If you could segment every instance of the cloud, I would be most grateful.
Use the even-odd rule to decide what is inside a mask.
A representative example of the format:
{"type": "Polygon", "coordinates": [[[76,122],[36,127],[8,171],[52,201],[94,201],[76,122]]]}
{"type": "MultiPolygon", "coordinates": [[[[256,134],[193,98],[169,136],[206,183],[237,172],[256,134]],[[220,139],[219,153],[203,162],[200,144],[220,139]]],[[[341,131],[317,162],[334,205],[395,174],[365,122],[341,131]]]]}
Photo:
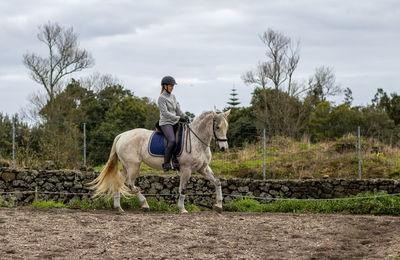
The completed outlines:
{"type": "Polygon", "coordinates": [[[269,28],[280,31],[288,36],[301,41],[300,64],[294,76],[297,81],[304,82],[314,72],[315,68],[322,65],[335,67],[337,82],[352,89],[357,103],[369,103],[377,85],[384,85],[388,92],[395,91],[399,83],[399,57],[400,5],[394,0],[371,1],[310,0],[288,1],[185,1],[181,0],[137,1],[122,0],[108,1],[48,0],[28,1],[0,1],[0,48],[2,52],[0,63],[0,112],[14,113],[29,102],[24,93],[32,92],[41,87],[29,79],[28,71],[22,64],[22,55],[27,51],[46,54],[48,50],[37,40],[38,26],[49,21],[57,22],[65,26],[72,26],[79,36],[80,46],[91,52],[96,61],[95,67],[72,76],[77,77],[97,71],[113,75],[137,95],[156,99],[159,93],[159,81],[165,75],[173,75],[180,84],[174,91],[183,108],[196,114],[216,106],[221,109],[226,105],[233,84],[238,90],[240,102],[245,106],[250,103],[252,88],[244,85],[240,78],[242,74],[255,68],[259,60],[265,59],[265,47],[257,36],[269,28]],[[16,88],[25,90],[17,93],[11,89],[16,88]]]}

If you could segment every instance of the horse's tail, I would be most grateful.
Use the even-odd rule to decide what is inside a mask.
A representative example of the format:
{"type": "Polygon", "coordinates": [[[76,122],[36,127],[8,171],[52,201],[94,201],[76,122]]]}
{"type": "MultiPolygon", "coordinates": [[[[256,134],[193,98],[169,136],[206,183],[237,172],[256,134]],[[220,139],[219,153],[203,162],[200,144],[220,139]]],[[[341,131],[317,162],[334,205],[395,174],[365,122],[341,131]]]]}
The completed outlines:
{"type": "Polygon", "coordinates": [[[126,176],[125,176],[120,172],[118,164],[118,156],[116,152],[116,144],[119,139],[121,135],[118,135],[114,140],[110,153],[109,158],[105,166],[99,176],[89,183],[90,189],[95,190],[94,197],[102,196],[106,195],[107,196],[111,196],[114,192],[118,191],[125,195],[130,195],[128,187],[124,184],[126,176]]]}

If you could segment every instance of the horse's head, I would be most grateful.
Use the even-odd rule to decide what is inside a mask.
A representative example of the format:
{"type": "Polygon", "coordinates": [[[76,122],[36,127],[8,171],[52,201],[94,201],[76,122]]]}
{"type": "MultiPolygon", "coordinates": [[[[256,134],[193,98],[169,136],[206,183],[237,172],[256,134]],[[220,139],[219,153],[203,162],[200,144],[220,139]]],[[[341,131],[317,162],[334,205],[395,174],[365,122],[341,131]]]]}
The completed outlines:
{"type": "Polygon", "coordinates": [[[229,110],[223,113],[215,114],[213,121],[213,128],[214,138],[218,145],[221,151],[225,151],[228,150],[229,146],[228,144],[226,135],[228,130],[228,122],[227,118],[231,111],[232,110],[229,110]]]}

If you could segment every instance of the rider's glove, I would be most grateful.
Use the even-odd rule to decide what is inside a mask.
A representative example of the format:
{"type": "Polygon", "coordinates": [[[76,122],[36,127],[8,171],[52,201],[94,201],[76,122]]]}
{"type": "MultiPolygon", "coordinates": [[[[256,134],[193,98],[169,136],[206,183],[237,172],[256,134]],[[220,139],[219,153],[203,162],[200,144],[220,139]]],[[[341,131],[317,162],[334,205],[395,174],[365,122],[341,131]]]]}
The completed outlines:
{"type": "Polygon", "coordinates": [[[181,116],[179,120],[179,122],[185,123],[189,123],[190,121],[189,117],[187,116],[181,116]]]}

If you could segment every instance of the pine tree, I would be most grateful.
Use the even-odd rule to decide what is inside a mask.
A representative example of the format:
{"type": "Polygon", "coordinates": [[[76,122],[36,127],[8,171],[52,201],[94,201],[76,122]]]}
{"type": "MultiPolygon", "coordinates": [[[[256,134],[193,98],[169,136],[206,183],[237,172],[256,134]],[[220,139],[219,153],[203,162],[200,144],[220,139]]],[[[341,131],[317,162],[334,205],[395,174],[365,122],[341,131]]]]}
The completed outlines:
{"type": "Polygon", "coordinates": [[[239,95],[236,93],[236,89],[235,86],[233,86],[232,91],[230,95],[231,97],[229,99],[230,101],[226,103],[230,106],[228,107],[236,107],[241,103],[237,100],[240,100],[235,96],[239,95]]]}

